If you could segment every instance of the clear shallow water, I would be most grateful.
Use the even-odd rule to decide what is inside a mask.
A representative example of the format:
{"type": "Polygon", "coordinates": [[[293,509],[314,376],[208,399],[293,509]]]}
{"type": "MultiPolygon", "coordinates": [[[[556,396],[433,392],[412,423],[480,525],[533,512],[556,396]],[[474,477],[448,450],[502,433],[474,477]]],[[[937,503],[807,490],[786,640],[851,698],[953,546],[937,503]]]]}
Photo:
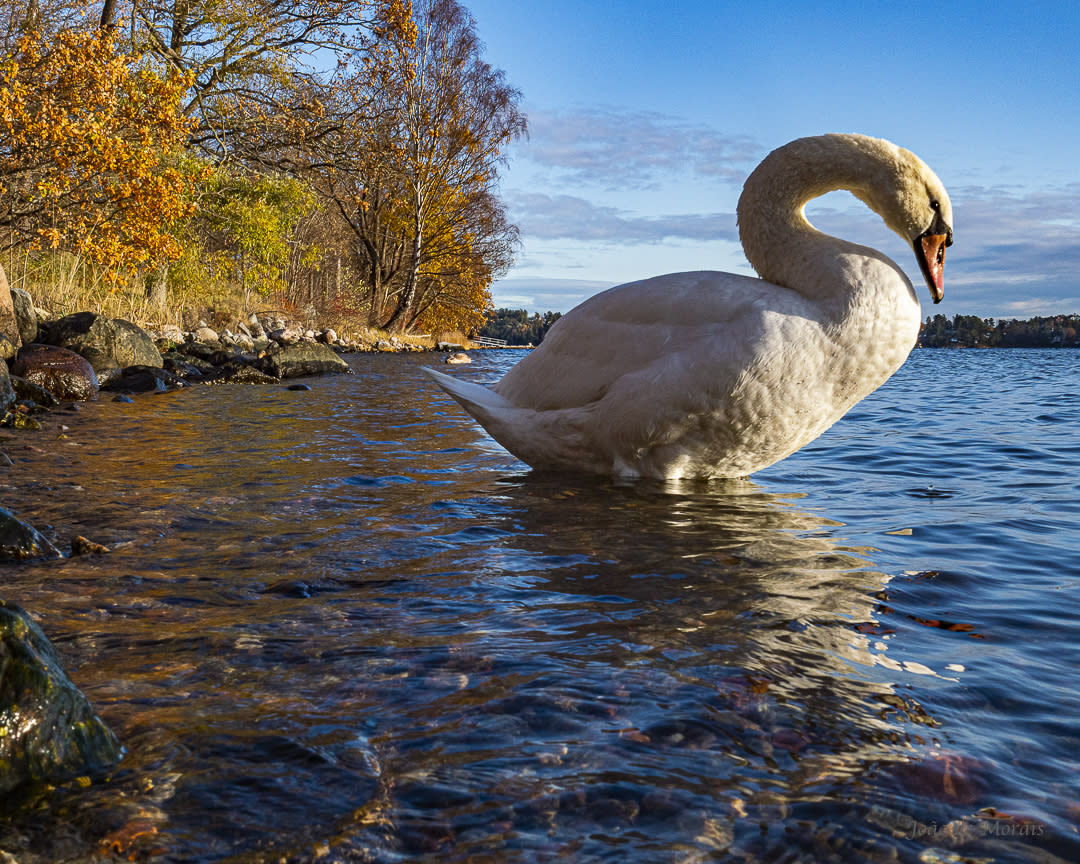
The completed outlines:
{"type": "MultiPolygon", "coordinates": [[[[533,474],[497,446],[420,374],[430,355],[359,355],[353,376],[311,380],[309,393],[276,387],[203,389],[92,406],[52,420],[71,426],[65,439],[17,437],[3,445],[19,462],[0,477],[2,502],[63,542],[79,532],[116,549],[109,555],[2,569],[3,596],[32,610],[66,657],[70,672],[128,748],[122,764],[87,787],[75,782],[0,820],[0,848],[23,862],[117,857],[159,861],[1075,862],[1079,861],[1080,555],[1080,354],[1063,351],[918,351],[892,380],[814,444],[747,482],[667,485],[533,474]]],[[[494,382],[519,354],[483,351],[457,375],[494,382]]]]}

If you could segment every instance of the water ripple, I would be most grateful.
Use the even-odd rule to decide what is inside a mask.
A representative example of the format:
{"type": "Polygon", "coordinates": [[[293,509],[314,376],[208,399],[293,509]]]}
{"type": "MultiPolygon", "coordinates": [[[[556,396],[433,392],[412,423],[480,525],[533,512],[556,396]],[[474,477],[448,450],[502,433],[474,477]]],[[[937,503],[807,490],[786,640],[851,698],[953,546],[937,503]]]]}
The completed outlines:
{"type": "MultiPolygon", "coordinates": [[[[78,532],[115,547],[113,554],[5,569],[5,592],[35,612],[129,753],[112,778],[63,785],[46,800],[0,820],[0,848],[24,862],[94,859],[112,841],[125,858],[160,861],[628,861],[1063,862],[1080,860],[1076,821],[1080,643],[1074,612],[1080,583],[1077,375],[1071,352],[917,352],[891,381],[805,450],[746,482],[636,483],[531,474],[429,385],[415,355],[356,356],[353,376],[313,380],[303,395],[280,388],[202,388],[124,404],[101,402],[63,419],[72,429],[34,458],[32,475],[0,476],[5,502],[60,537],[78,532]]],[[[483,351],[457,374],[486,383],[497,379],[517,355],[483,351]]]]}

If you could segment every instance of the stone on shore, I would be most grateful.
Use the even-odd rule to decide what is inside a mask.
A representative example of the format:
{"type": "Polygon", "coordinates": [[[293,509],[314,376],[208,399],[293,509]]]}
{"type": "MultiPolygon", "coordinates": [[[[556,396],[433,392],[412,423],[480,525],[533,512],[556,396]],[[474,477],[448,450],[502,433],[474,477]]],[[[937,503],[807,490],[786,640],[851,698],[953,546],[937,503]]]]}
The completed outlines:
{"type": "Polygon", "coordinates": [[[0,359],[0,415],[16,402],[17,394],[14,388],[14,384],[9,373],[8,364],[4,361],[0,359]]]}
{"type": "MultiPolygon", "coordinates": [[[[6,274],[2,266],[0,266],[0,335],[6,338],[17,351],[21,344],[20,331],[16,317],[13,298],[6,274]]],[[[7,354],[0,354],[5,359],[11,359],[7,354]]]]}
{"type": "Polygon", "coordinates": [[[199,326],[193,331],[192,336],[195,341],[210,345],[218,345],[221,341],[218,333],[203,322],[200,322],[199,326]]]}
{"type": "MultiPolygon", "coordinates": [[[[18,376],[10,376],[10,382],[17,399],[31,401],[42,408],[47,409],[56,407],[61,403],[52,392],[41,386],[18,376]]],[[[0,390],[2,390],[2,384],[0,384],[0,390]]]]}
{"type": "Polygon", "coordinates": [[[209,370],[201,368],[188,360],[178,352],[169,352],[163,355],[163,365],[166,370],[189,381],[193,379],[199,379],[209,370]]]}
{"type": "Polygon", "coordinates": [[[332,373],[351,373],[351,368],[328,346],[321,343],[302,341],[293,344],[269,349],[268,354],[257,362],[261,371],[280,379],[332,373]]]}
{"type": "Polygon", "coordinates": [[[183,330],[178,326],[171,324],[165,324],[160,327],[157,334],[158,340],[175,345],[182,344],[185,340],[185,335],[183,330]]]}
{"type": "Polygon", "coordinates": [[[17,344],[3,334],[0,334],[0,360],[10,363],[16,355],[18,350],[17,344]]]}
{"type": "Polygon", "coordinates": [[[99,377],[107,378],[117,374],[116,370],[135,365],[162,367],[162,358],[149,334],[133,323],[119,318],[111,318],[91,312],[80,312],[65,317],[40,328],[43,332],[39,337],[42,342],[74,351],[87,359],[99,377]]]}
{"type": "Polygon", "coordinates": [[[187,382],[163,368],[141,365],[127,366],[101,387],[103,391],[126,393],[166,392],[184,387],[187,382]]]}
{"type": "Polygon", "coordinates": [[[299,343],[303,338],[303,332],[297,327],[292,325],[288,325],[269,332],[267,336],[271,341],[283,346],[293,345],[299,343]]]}
{"type": "MultiPolygon", "coordinates": [[[[44,558],[58,558],[63,557],[58,549],[37,530],[5,509],[0,508],[0,561],[17,561],[44,558]]],[[[0,663],[0,672],[4,669],[0,663]]],[[[0,681],[4,677],[0,673],[0,681]]],[[[0,731],[4,727],[0,723],[0,731]]]]}
{"type": "Polygon", "coordinates": [[[232,365],[204,375],[199,381],[204,384],[279,384],[279,379],[250,365],[232,365]]]}
{"type": "Polygon", "coordinates": [[[30,295],[27,291],[17,288],[10,289],[13,302],[13,308],[22,345],[27,345],[37,341],[38,325],[37,312],[30,295]]]}
{"type": "Polygon", "coordinates": [[[59,655],[40,628],[19,606],[0,600],[0,723],[0,780],[0,795],[7,797],[10,792],[25,784],[74,776],[105,768],[120,759],[121,749],[115,736],[96,715],[86,698],[71,681],[64,670],[59,655]]]}
{"type": "Polygon", "coordinates": [[[70,350],[60,347],[35,343],[25,347],[20,351],[11,371],[16,375],[47,390],[60,400],[83,401],[95,399],[99,390],[99,383],[93,367],[84,357],[70,350]]]}

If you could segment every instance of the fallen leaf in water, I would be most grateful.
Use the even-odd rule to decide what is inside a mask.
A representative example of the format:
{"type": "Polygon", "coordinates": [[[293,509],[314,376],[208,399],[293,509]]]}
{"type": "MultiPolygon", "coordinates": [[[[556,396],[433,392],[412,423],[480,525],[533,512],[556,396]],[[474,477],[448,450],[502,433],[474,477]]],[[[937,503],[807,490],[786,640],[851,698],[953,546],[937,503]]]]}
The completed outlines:
{"type": "Polygon", "coordinates": [[[101,842],[100,846],[103,852],[123,855],[127,853],[138,838],[156,835],[158,831],[156,824],[148,818],[136,818],[106,836],[101,842]]]}

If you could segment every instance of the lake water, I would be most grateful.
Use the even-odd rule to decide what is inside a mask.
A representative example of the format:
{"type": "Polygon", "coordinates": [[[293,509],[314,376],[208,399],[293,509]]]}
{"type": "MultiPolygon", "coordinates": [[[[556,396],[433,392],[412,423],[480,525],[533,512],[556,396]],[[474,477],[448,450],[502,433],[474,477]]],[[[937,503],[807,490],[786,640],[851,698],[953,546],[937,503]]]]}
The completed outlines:
{"type": "MultiPolygon", "coordinates": [[[[1080,862],[1080,353],[1065,351],[923,351],[821,439],[747,482],[666,484],[534,474],[495,444],[419,371],[434,355],[356,355],[351,376],[311,379],[307,393],[279,386],[202,388],[50,415],[67,433],[14,437],[2,446],[18,461],[0,477],[3,504],[60,540],[79,533],[115,548],[109,555],[2,568],[2,596],[32,610],[67,659],[70,673],[124,743],[128,755],[109,775],[71,783],[0,820],[3,862],[130,860],[173,862],[1030,862],[1080,862]]],[[[493,350],[453,374],[493,383],[521,354],[493,350]]]]}

